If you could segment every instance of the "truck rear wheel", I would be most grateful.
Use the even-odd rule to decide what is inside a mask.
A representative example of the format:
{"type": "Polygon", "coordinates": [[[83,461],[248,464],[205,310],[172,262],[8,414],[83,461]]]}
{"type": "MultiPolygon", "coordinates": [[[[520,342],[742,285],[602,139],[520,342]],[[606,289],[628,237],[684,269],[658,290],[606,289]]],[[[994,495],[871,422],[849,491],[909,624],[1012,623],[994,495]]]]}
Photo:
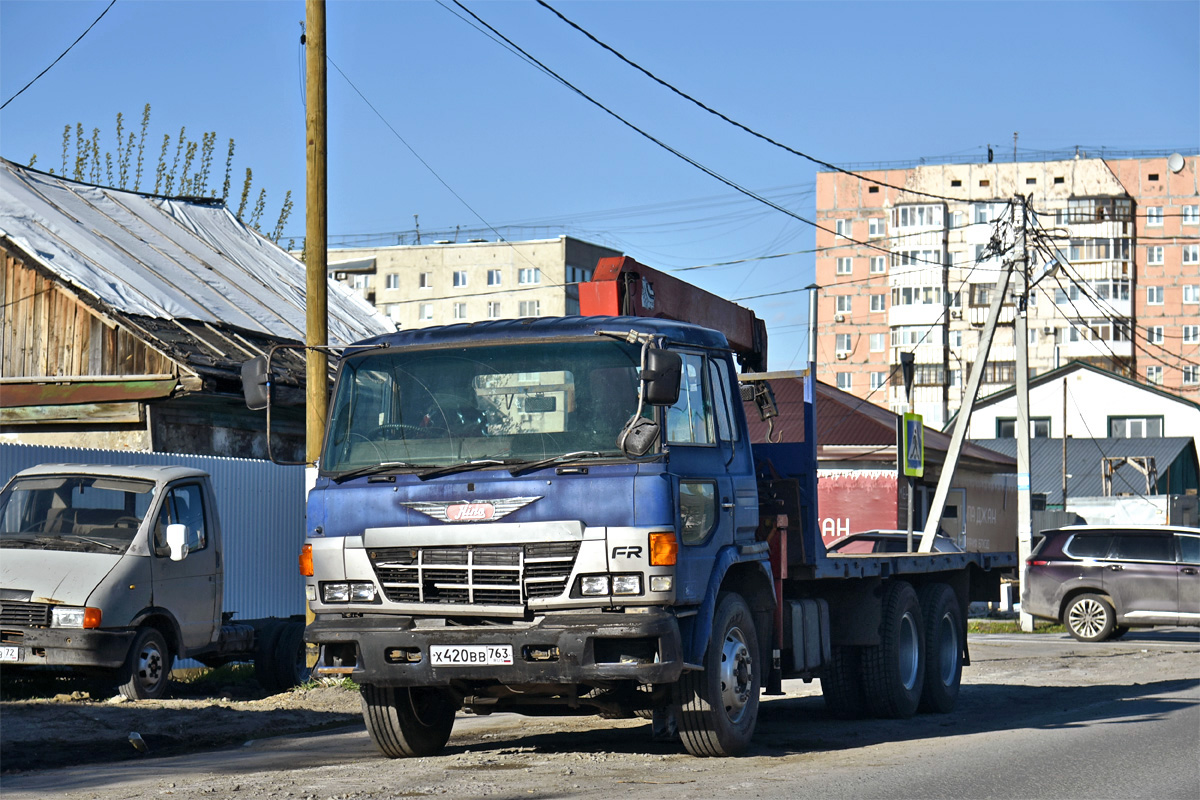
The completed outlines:
{"type": "Polygon", "coordinates": [[[280,636],[283,630],[283,624],[278,620],[269,620],[257,631],[254,658],[255,677],[264,691],[274,694],[282,690],[277,681],[276,647],[280,636]]]}
{"type": "Polygon", "coordinates": [[[908,582],[892,581],[885,585],[883,600],[880,644],[862,649],[862,672],[867,708],[873,715],[898,719],[911,717],[917,710],[923,688],[925,667],[923,615],[916,592],[908,582]]]}
{"type": "Polygon", "coordinates": [[[963,621],[957,596],[952,588],[944,583],[924,585],[918,594],[923,615],[926,663],[924,685],[918,710],[937,713],[948,713],[954,709],[960,689],[962,670],[962,641],[963,621]]]}
{"type": "Polygon", "coordinates": [[[162,698],[166,691],[173,662],[173,655],[163,635],[156,628],[144,627],[139,630],[134,640],[120,675],[119,693],[125,697],[133,700],[162,698]]]}
{"type": "Polygon", "coordinates": [[[820,676],[822,692],[827,709],[836,717],[843,719],[856,719],[865,716],[865,701],[860,670],[860,657],[859,648],[841,645],[836,645],[831,648],[831,660],[820,676]]]}
{"type": "Polygon", "coordinates": [[[681,738],[687,751],[694,756],[733,756],[745,751],[751,742],[757,719],[761,687],[760,665],[756,662],[759,646],[752,614],[740,594],[728,593],[719,597],[712,628],[712,637],[706,652],[703,670],[684,672],[676,686],[675,714],[681,738]]]}
{"type": "Polygon", "coordinates": [[[456,708],[449,694],[444,690],[432,687],[381,687],[370,685],[361,685],[361,697],[364,721],[372,740],[383,754],[391,758],[433,756],[440,752],[448,740],[453,726],[456,708]]]}

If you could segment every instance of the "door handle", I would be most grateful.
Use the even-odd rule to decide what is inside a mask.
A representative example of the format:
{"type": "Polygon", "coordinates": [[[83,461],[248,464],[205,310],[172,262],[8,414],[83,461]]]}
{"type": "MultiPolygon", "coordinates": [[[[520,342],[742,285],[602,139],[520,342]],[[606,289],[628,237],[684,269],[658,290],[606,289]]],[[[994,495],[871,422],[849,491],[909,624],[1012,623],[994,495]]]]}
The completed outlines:
{"type": "Polygon", "coordinates": [[[723,499],[721,505],[722,509],[729,510],[735,510],[735,504],[727,499],[723,499]]]}
{"type": "Polygon", "coordinates": [[[1182,574],[1193,575],[1197,574],[1197,569],[1188,567],[1180,569],[1182,574]]]}
{"type": "Polygon", "coordinates": [[[1112,564],[1114,565],[1109,565],[1108,569],[1112,571],[1121,571],[1125,568],[1121,565],[1117,564],[1112,564]]]}

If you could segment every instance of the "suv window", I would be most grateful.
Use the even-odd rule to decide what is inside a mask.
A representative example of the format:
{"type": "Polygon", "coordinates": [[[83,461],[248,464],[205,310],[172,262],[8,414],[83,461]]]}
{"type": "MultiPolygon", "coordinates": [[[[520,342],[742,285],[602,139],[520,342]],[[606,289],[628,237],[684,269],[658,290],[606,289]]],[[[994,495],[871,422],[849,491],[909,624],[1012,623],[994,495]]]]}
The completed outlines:
{"type": "Polygon", "coordinates": [[[1200,564],[1200,535],[1180,534],[1176,538],[1179,544],[1179,550],[1180,562],[1188,564],[1200,564]]]}
{"type": "Polygon", "coordinates": [[[1109,533],[1080,533],[1074,535],[1064,548],[1064,552],[1068,555],[1077,558],[1102,558],[1107,555],[1113,536],[1109,533]]]}
{"type": "Polygon", "coordinates": [[[1117,536],[1115,544],[1111,558],[1125,560],[1174,562],[1175,558],[1171,534],[1122,534],[1117,536]]]}

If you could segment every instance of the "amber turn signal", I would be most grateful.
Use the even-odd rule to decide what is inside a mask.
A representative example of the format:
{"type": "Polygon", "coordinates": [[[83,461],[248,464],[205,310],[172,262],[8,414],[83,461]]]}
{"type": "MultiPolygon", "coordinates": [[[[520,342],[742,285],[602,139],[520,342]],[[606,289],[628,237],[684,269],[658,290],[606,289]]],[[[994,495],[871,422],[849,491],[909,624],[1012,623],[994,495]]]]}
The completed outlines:
{"type": "Polygon", "coordinates": [[[83,628],[90,629],[99,628],[101,624],[102,612],[101,608],[89,607],[84,608],[83,628]]]}
{"type": "Polygon", "coordinates": [[[653,532],[649,534],[650,562],[651,566],[672,566],[677,563],[678,545],[674,532],[653,532]]]}
{"type": "Polygon", "coordinates": [[[301,575],[306,577],[310,577],[314,575],[314,571],[312,553],[312,548],[311,544],[305,544],[299,556],[299,567],[301,575]]]}

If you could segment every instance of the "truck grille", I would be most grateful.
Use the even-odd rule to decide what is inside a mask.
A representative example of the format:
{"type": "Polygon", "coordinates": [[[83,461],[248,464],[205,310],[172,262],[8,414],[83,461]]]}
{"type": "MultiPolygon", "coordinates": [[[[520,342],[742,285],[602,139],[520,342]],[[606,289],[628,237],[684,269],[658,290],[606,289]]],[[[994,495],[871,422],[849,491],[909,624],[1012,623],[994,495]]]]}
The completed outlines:
{"type": "Polygon", "coordinates": [[[386,598],[391,602],[494,606],[521,606],[529,599],[556,597],[564,592],[580,546],[577,541],[518,545],[405,548],[384,548],[369,550],[369,557],[386,598]]]}
{"type": "Polygon", "coordinates": [[[0,624],[24,627],[49,627],[51,619],[51,605],[39,603],[4,601],[0,601],[0,624]]]}

